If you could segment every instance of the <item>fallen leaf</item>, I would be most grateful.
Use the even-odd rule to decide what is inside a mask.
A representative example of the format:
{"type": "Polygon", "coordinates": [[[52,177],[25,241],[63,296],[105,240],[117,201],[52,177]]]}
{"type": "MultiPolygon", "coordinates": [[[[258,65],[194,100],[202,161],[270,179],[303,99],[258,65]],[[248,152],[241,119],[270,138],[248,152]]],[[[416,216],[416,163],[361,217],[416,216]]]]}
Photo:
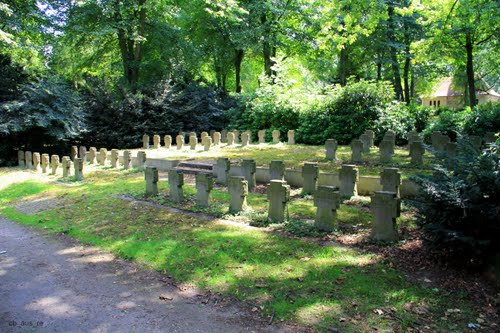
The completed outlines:
{"type": "Polygon", "coordinates": [[[379,315],[383,315],[384,314],[383,310],[380,309],[376,309],[373,311],[379,315]]]}
{"type": "Polygon", "coordinates": [[[164,294],[161,294],[159,297],[160,300],[165,300],[172,301],[173,299],[173,298],[168,296],[164,294]]]}

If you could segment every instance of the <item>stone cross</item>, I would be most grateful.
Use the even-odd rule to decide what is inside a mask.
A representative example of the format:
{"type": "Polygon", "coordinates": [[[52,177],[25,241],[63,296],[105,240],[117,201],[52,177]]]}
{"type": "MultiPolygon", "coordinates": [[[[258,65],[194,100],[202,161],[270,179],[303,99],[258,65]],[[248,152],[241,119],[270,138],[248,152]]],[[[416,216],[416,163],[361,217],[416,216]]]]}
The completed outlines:
{"type": "Polygon", "coordinates": [[[171,135],[165,135],[164,138],[164,145],[166,149],[170,149],[172,144],[172,139],[171,135]]]}
{"type": "Polygon", "coordinates": [[[58,168],[60,163],[58,155],[52,155],[51,158],[51,173],[52,175],[56,175],[57,171],[57,167],[58,168]]]}
{"type": "Polygon", "coordinates": [[[280,143],[280,131],[278,130],[273,130],[272,133],[272,137],[273,143],[280,143]]]}
{"type": "Polygon", "coordinates": [[[70,176],[72,172],[73,166],[73,164],[69,156],[64,156],[63,155],[62,160],[63,178],[66,178],[70,176]]]}
{"type": "Polygon", "coordinates": [[[36,152],[34,153],[33,154],[33,167],[34,171],[39,171],[40,167],[40,153],[36,152]]]}
{"type": "Polygon", "coordinates": [[[189,137],[193,136],[197,138],[197,136],[196,132],[189,132],[189,137]]]}
{"type": "Polygon", "coordinates": [[[216,164],[216,180],[218,184],[227,185],[228,178],[230,167],[230,160],[227,158],[218,158],[216,164]]]}
{"type": "Polygon", "coordinates": [[[272,160],[270,164],[269,170],[270,172],[270,180],[284,180],[285,170],[285,166],[284,161],[278,160],[272,160]]]}
{"type": "Polygon", "coordinates": [[[408,144],[410,145],[412,142],[420,140],[418,132],[414,130],[413,130],[409,132],[408,131],[407,135],[408,144]]]}
{"type": "Polygon", "coordinates": [[[311,194],[315,192],[317,184],[317,180],[319,176],[319,168],[317,163],[313,162],[305,162],[302,168],[303,186],[303,188],[302,193],[307,194],[311,194]]]}
{"type": "Polygon", "coordinates": [[[401,177],[401,171],[397,168],[384,168],[380,175],[380,183],[382,186],[382,191],[392,192],[396,193],[398,199],[400,195],[401,177]]]}
{"type": "Polygon", "coordinates": [[[220,145],[221,141],[221,133],[219,132],[214,132],[213,137],[213,144],[216,146],[220,145]]]}
{"type": "Polygon", "coordinates": [[[370,138],[368,134],[365,133],[361,135],[359,139],[362,142],[363,146],[362,151],[365,153],[369,153],[370,151],[370,138]]]}
{"type": "Polygon", "coordinates": [[[20,167],[24,167],[26,166],[25,159],[25,152],[23,151],[18,151],[18,164],[20,167]]]}
{"type": "Polygon", "coordinates": [[[441,132],[437,131],[433,131],[431,134],[431,140],[432,146],[434,149],[438,149],[438,138],[441,136],[441,132]]]}
{"type": "Polygon", "coordinates": [[[74,161],[74,159],[78,157],[78,147],[76,146],[72,146],[71,148],[71,152],[70,157],[71,155],[71,160],[74,161]]]}
{"type": "Polygon", "coordinates": [[[290,145],[294,145],[295,143],[295,130],[289,130],[287,134],[288,138],[288,144],[290,145]]]}
{"type": "Polygon", "coordinates": [[[228,131],[224,129],[221,132],[221,142],[223,143],[227,143],[227,137],[228,131]]]}
{"type": "Polygon", "coordinates": [[[144,169],[145,173],[146,188],[145,195],[148,196],[156,196],[158,193],[158,187],[157,182],[158,184],[159,178],[158,169],[155,167],[147,167],[144,169]]]}
{"type": "Polygon", "coordinates": [[[50,160],[49,154],[42,154],[41,157],[42,174],[43,173],[47,173],[47,169],[49,165],[49,158],[50,160]]]}
{"type": "Polygon", "coordinates": [[[99,163],[101,166],[105,166],[106,165],[107,155],[107,149],[105,148],[101,148],[99,151],[99,163]]]}
{"type": "Polygon", "coordinates": [[[74,172],[75,180],[80,181],[84,180],[83,179],[83,159],[79,158],[75,158],[74,163],[74,172]]]}
{"type": "Polygon", "coordinates": [[[241,164],[242,173],[244,178],[247,180],[248,184],[248,191],[252,191],[256,184],[256,180],[255,176],[256,170],[256,164],[255,160],[249,159],[244,159],[241,164]]]}
{"type": "Polygon", "coordinates": [[[362,157],[363,143],[360,141],[362,140],[354,139],[351,143],[351,152],[352,150],[351,158],[351,162],[357,163],[362,162],[362,157]]]}
{"type": "Polygon", "coordinates": [[[87,150],[85,146],[80,146],[79,149],[79,157],[84,161],[82,162],[87,162],[87,150]]]}
{"type": "Polygon", "coordinates": [[[228,186],[228,191],[230,195],[230,207],[229,212],[236,213],[245,210],[247,207],[247,200],[246,200],[248,193],[248,183],[244,177],[229,177],[228,186]]]}
{"type": "Polygon", "coordinates": [[[252,142],[252,132],[249,130],[245,131],[245,132],[248,136],[248,144],[251,144],[252,142]]]}
{"type": "Polygon", "coordinates": [[[144,167],[146,162],[146,152],[142,151],[138,151],[137,154],[137,163],[138,167],[144,167]]]}
{"type": "Polygon", "coordinates": [[[240,133],[239,130],[233,130],[233,136],[234,144],[238,144],[239,142],[240,137],[240,133]]]}
{"type": "Polygon", "coordinates": [[[339,177],[340,185],[339,192],[341,197],[345,197],[350,198],[353,196],[357,196],[357,183],[359,180],[359,170],[355,165],[343,164],[339,172],[339,177]]]}
{"type": "Polygon", "coordinates": [[[157,149],[161,147],[161,140],[160,135],[154,135],[153,138],[153,146],[156,150],[157,149]]]}
{"type": "Polygon", "coordinates": [[[456,142],[448,142],[446,145],[445,149],[447,157],[452,159],[452,158],[456,157],[457,146],[458,146],[456,142]]]}
{"type": "Polygon", "coordinates": [[[177,150],[181,150],[183,148],[184,140],[184,136],[182,135],[178,135],[177,134],[176,139],[177,150]]]}
{"type": "Polygon", "coordinates": [[[143,140],[143,144],[142,148],[145,149],[149,149],[149,136],[145,134],[142,139],[143,140]]]}
{"type": "Polygon", "coordinates": [[[374,145],[374,140],[375,134],[373,130],[365,130],[365,134],[367,134],[369,139],[369,147],[375,146],[374,145]]]}
{"type": "Polygon", "coordinates": [[[242,133],[241,137],[241,141],[242,147],[244,147],[248,145],[249,143],[249,136],[247,132],[243,132],[245,133],[242,133]]]}
{"type": "Polygon", "coordinates": [[[31,151],[26,151],[25,154],[25,164],[28,169],[33,169],[33,155],[31,151]]]}
{"type": "Polygon", "coordinates": [[[203,139],[208,136],[210,135],[205,131],[203,131],[202,133],[201,131],[200,137],[200,141],[203,142],[203,139]]]}
{"type": "Polygon", "coordinates": [[[212,138],[209,136],[205,136],[204,138],[203,136],[203,141],[204,151],[209,151],[211,147],[212,143],[212,138]]]}
{"type": "Polygon", "coordinates": [[[425,152],[425,148],[423,142],[421,141],[415,141],[410,144],[410,151],[411,163],[415,165],[422,165],[423,163],[423,156],[425,152]]]}
{"type": "Polygon", "coordinates": [[[213,142],[214,140],[214,134],[216,131],[212,129],[211,131],[210,129],[210,134],[209,134],[212,139],[213,142]]]}
{"type": "Polygon", "coordinates": [[[317,208],[314,225],[317,229],[329,232],[333,231],[336,227],[337,224],[336,221],[337,212],[336,212],[340,205],[340,198],[339,189],[334,186],[318,186],[317,190],[314,195],[314,204],[317,208]]]}
{"type": "Polygon", "coordinates": [[[393,151],[392,142],[388,140],[382,140],[379,145],[380,158],[380,162],[383,163],[390,163],[392,160],[393,153],[391,152],[393,151]]]}
{"type": "Polygon", "coordinates": [[[126,170],[130,169],[131,162],[132,158],[131,152],[129,150],[125,150],[123,153],[123,169],[126,170]]]}
{"type": "Polygon", "coordinates": [[[189,138],[189,142],[190,148],[191,150],[195,150],[196,148],[196,144],[197,146],[198,141],[196,136],[190,135],[189,138]]]}
{"type": "Polygon", "coordinates": [[[326,154],[326,159],[330,161],[335,161],[336,159],[336,152],[338,145],[337,140],[333,139],[327,139],[325,144],[326,154]]]}
{"type": "Polygon", "coordinates": [[[170,190],[170,199],[174,202],[179,203],[183,201],[184,197],[183,191],[184,179],[184,174],[179,171],[175,169],[172,169],[168,171],[168,179],[170,190]]]}
{"type": "Polygon", "coordinates": [[[444,152],[447,144],[448,143],[450,142],[450,138],[446,135],[442,134],[437,137],[437,142],[435,148],[438,152],[444,152]]]}
{"type": "Polygon", "coordinates": [[[195,177],[197,193],[196,191],[196,205],[202,207],[209,207],[209,202],[210,193],[213,188],[213,176],[209,174],[205,173],[197,173],[195,177]]]}
{"type": "Polygon", "coordinates": [[[112,169],[113,168],[117,168],[119,163],[119,153],[118,149],[112,149],[111,151],[111,155],[110,160],[112,169]]]}
{"type": "Polygon", "coordinates": [[[89,152],[89,157],[88,155],[89,163],[90,164],[96,164],[97,162],[97,151],[96,147],[90,147],[89,152]]]}
{"type": "Polygon", "coordinates": [[[384,191],[376,191],[371,198],[371,210],[374,216],[374,221],[372,225],[371,238],[377,241],[394,241],[398,240],[398,234],[397,230],[396,219],[400,214],[400,201],[397,197],[396,193],[384,191]]]}
{"type": "Polygon", "coordinates": [[[480,136],[470,135],[468,136],[468,140],[472,145],[474,147],[478,150],[481,150],[482,140],[482,138],[480,136]]]}
{"type": "Polygon", "coordinates": [[[230,132],[228,133],[227,134],[227,145],[230,146],[234,144],[234,133],[230,132]]]}
{"type": "Polygon", "coordinates": [[[383,138],[383,140],[387,140],[391,142],[391,148],[392,146],[391,153],[394,154],[395,152],[395,148],[396,136],[394,131],[390,130],[388,130],[385,134],[383,138]]]}
{"type": "Polygon", "coordinates": [[[265,143],[265,135],[266,131],[264,130],[259,130],[258,133],[258,140],[259,144],[261,143],[265,143]]]}
{"type": "Polygon", "coordinates": [[[484,135],[484,141],[486,144],[493,143],[496,141],[496,136],[494,132],[486,132],[484,135]]]}
{"type": "Polygon", "coordinates": [[[290,199],[290,187],[285,181],[281,180],[271,180],[267,188],[267,196],[269,201],[268,220],[274,222],[283,223],[286,219],[285,214],[288,202],[290,199]]]}

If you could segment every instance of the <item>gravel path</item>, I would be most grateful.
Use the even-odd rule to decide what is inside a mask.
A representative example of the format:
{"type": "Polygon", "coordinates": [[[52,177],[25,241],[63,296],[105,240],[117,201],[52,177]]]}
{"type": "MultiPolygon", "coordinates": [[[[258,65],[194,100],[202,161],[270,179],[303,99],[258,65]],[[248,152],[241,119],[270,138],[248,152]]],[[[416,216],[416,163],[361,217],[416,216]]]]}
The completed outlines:
{"type": "Polygon", "coordinates": [[[118,259],[108,253],[78,243],[64,236],[43,235],[40,230],[25,227],[0,217],[0,332],[288,332],[297,331],[298,327],[286,326],[271,326],[234,304],[221,305],[215,296],[203,295],[193,287],[176,285],[169,277],[139,267],[135,264],[118,259]]]}

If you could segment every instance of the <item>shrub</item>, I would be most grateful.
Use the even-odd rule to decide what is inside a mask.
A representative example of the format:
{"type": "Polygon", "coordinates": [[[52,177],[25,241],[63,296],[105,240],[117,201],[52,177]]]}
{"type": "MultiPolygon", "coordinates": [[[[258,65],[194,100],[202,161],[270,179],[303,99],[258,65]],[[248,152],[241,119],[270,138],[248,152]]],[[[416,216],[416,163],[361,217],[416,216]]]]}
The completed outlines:
{"type": "Polygon", "coordinates": [[[415,124],[415,120],[412,116],[408,107],[403,103],[393,101],[383,110],[378,119],[375,120],[373,128],[375,132],[375,141],[380,142],[383,138],[384,134],[389,130],[394,131],[396,135],[396,145],[402,145],[407,142],[406,139],[407,133],[413,129],[415,124]]]}
{"type": "Polygon", "coordinates": [[[464,129],[465,132],[470,135],[477,135],[483,137],[486,132],[495,132],[495,133],[500,131],[500,102],[489,102],[478,104],[473,110],[473,112],[469,113],[465,120],[464,129]]]}
{"type": "Polygon", "coordinates": [[[430,121],[428,125],[424,131],[424,138],[429,143],[431,134],[434,131],[439,131],[448,136],[453,140],[455,140],[457,136],[457,133],[461,133],[464,127],[465,121],[470,113],[470,110],[466,109],[461,111],[457,110],[452,110],[445,108],[441,108],[436,116],[430,121]]]}
{"type": "Polygon", "coordinates": [[[420,186],[420,196],[415,202],[418,209],[418,220],[426,234],[426,244],[438,252],[444,259],[463,266],[481,266],[487,263],[494,256],[500,253],[500,244],[498,240],[500,236],[500,160],[498,154],[498,144],[492,146],[480,155],[471,144],[463,139],[458,139],[457,157],[450,164],[451,170],[440,166],[435,168],[433,175],[429,176],[418,175],[411,178],[420,186]]]}

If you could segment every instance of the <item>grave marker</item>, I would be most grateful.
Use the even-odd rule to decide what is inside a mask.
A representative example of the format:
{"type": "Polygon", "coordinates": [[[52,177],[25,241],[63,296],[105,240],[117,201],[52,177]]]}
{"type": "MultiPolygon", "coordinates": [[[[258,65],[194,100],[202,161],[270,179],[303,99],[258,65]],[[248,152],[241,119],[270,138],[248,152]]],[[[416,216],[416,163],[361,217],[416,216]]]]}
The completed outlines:
{"type": "Polygon", "coordinates": [[[158,193],[158,187],[157,182],[158,184],[159,178],[158,169],[155,167],[149,167],[149,166],[145,168],[145,174],[146,188],[145,195],[148,196],[156,196],[158,193]]]}
{"type": "Polygon", "coordinates": [[[246,200],[248,193],[248,183],[244,177],[229,177],[228,184],[228,191],[230,195],[230,212],[235,213],[245,210],[247,207],[247,200],[246,200]]]}
{"type": "Polygon", "coordinates": [[[333,139],[327,139],[325,144],[326,152],[326,159],[330,161],[335,161],[336,159],[336,152],[338,145],[337,140],[333,139]]]}
{"type": "Polygon", "coordinates": [[[170,187],[170,199],[174,202],[178,203],[182,202],[184,198],[182,185],[183,187],[184,183],[184,176],[180,171],[173,169],[172,169],[168,171],[168,180],[170,187]]]}
{"type": "Polygon", "coordinates": [[[268,216],[268,220],[280,223],[285,222],[286,218],[285,214],[288,202],[290,198],[290,187],[285,181],[281,180],[271,180],[267,188],[267,194],[269,202],[268,216]]]}
{"type": "Polygon", "coordinates": [[[314,195],[314,204],[317,208],[314,225],[317,229],[329,232],[335,230],[337,225],[336,220],[337,213],[336,211],[340,205],[340,198],[339,189],[334,186],[319,186],[317,190],[314,195]]]}
{"type": "Polygon", "coordinates": [[[398,240],[398,235],[396,223],[396,219],[400,214],[400,201],[394,192],[378,191],[374,193],[371,199],[371,210],[374,216],[374,221],[372,225],[371,238],[377,241],[394,241],[398,240]]]}
{"type": "Polygon", "coordinates": [[[196,202],[197,206],[204,207],[209,207],[209,202],[210,193],[213,188],[213,178],[211,175],[203,173],[197,173],[195,177],[197,193],[196,191],[196,202]]]}
{"type": "Polygon", "coordinates": [[[284,180],[285,170],[285,166],[284,161],[278,160],[272,160],[270,164],[269,170],[270,172],[270,180],[284,180]]]}
{"type": "Polygon", "coordinates": [[[357,196],[357,183],[359,180],[359,171],[356,165],[343,164],[339,172],[339,179],[340,183],[339,194],[343,197],[351,198],[353,196],[357,196]]]}

